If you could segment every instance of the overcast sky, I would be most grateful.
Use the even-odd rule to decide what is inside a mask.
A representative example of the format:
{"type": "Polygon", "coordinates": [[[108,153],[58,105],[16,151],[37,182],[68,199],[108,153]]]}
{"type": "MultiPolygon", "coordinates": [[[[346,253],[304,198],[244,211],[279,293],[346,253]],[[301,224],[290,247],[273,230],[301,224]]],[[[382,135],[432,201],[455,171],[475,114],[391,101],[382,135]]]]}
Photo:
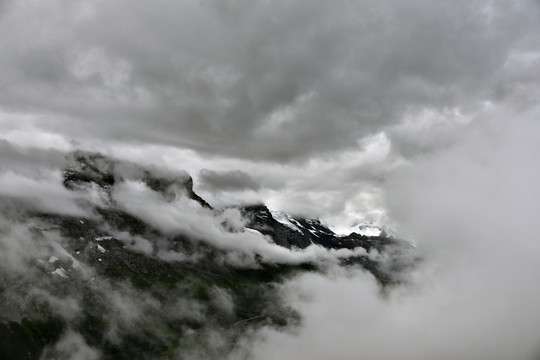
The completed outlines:
{"type": "Polygon", "coordinates": [[[7,141],[4,148],[51,149],[62,152],[81,147],[108,152],[117,156],[187,170],[196,180],[196,186],[217,206],[237,201],[264,201],[272,207],[337,222],[336,217],[347,218],[347,223],[369,216],[382,220],[385,214],[383,185],[396,169],[454,144],[482,118],[488,118],[501,104],[518,112],[536,106],[540,76],[539,53],[540,7],[537,1],[323,1],[151,1],[133,3],[128,1],[3,1],[0,8],[0,136],[7,141]]]}
{"type": "Polygon", "coordinates": [[[214,200],[219,203],[238,198],[262,200],[290,210],[324,217],[354,210],[364,215],[379,205],[382,194],[377,190],[394,168],[449,145],[495,105],[504,104],[520,110],[535,105],[538,93],[540,9],[537,1],[316,1],[158,1],[133,3],[125,1],[4,1],[0,9],[0,67],[0,134],[11,144],[31,148],[53,148],[64,152],[74,147],[94,148],[171,167],[185,167],[203,188],[214,187],[213,192],[226,192],[214,200]]]}
{"type": "MultiPolygon", "coordinates": [[[[397,304],[380,303],[369,296],[363,303],[367,310],[354,319],[362,322],[371,310],[384,314],[371,333],[373,348],[362,345],[374,358],[389,359],[390,350],[376,353],[384,336],[398,340],[395,353],[406,359],[456,358],[525,359],[540,348],[539,289],[534,285],[540,275],[538,233],[540,169],[537,164],[540,151],[540,2],[536,0],[491,1],[373,0],[230,0],[218,1],[0,0],[0,193],[22,194],[30,187],[36,194],[51,186],[43,203],[68,204],[69,196],[54,183],[66,152],[79,148],[100,151],[123,159],[191,173],[197,191],[214,206],[264,201],[269,207],[316,218],[342,230],[370,217],[415,240],[429,261],[418,282],[440,281],[435,290],[397,304]],[[463,330],[471,324],[456,320],[443,331],[427,333],[421,328],[448,321],[448,308],[466,319],[482,311],[475,333],[494,335],[466,341],[463,330]],[[424,351],[406,345],[427,334],[432,345],[424,351]],[[515,331],[487,332],[510,323],[515,331]],[[497,299],[489,310],[482,306],[487,299],[497,299]],[[417,315],[397,320],[395,315],[406,312],[417,315]],[[516,303],[512,293],[522,296],[516,303]]],[[[274,353],[272,342],[260,345],[265,358],[326,359],[318,347],[297,347],[332,318],[347,318],[343,313],[321,316],[317,300],[306,312],[308,328],[299,341],[274,353]]],[[[325,290],[346,294],[351,303],[340,303],[344,297],[330,298],[336,308],[349,309],[360,292],[348,292],[355,284],[308,278],[321,295],[325,290]]],[[[332,351],[343,350],[341,359],[358,359],[353,329],[358,323],[350,322],[344,325],[350,337],[342,337],[332,351]]],[[[363,283],[357,288],[370,292],[373,285],[363,283]]]]}

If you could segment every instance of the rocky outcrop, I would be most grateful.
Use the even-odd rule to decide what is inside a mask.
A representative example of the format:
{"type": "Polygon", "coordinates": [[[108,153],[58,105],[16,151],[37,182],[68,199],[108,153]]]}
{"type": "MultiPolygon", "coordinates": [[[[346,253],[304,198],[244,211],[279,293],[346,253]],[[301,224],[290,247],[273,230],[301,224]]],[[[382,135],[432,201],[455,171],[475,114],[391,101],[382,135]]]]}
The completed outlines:
{"type": "Polygon", "coordinates": [[[243,215],[249,220],[246,226],[272,238],[274,242],[278,245],[290,248],[298,248],[303,249],[312,244],[311,237],[307,234],[283,223],[276,220],[268,208],[265,205],[259,204],[241,208],[243,215]]]}
{"type": "Polygon", "coordinates": [[[263,204],[241,207],[242,214],[249,220],[246,226],[271,237],[276,244],[289,248],[298,248],[302,249],[314,244],[320,245],[329,249],[353,249],[358,247],[362,247],[368,251],[375,249],[382,252],[386,246],[398,244],[406,245],[399,240],[391,237],[384,232],[376,236],[368,236],[359,234],[354,232],[347,235],[340,235],[336,234],[326,226],[321,223],[319,219],[315,219],[295,218],[281,212],[272,212],[263,204]]]}

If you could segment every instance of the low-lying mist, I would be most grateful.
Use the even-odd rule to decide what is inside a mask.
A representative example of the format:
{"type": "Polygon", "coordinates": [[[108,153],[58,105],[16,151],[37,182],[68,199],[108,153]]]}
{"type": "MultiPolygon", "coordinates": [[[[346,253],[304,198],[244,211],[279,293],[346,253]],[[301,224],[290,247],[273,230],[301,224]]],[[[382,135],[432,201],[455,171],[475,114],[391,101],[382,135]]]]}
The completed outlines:
{"type": "Polygon", "coordinates": [[[418,253],[424,258],[423,265],[411,274],[409,285],[391,290],[381,299],[372,280],[360,276],[334,277],[309,274],[288,284],[289,297],[301,310],[306,322],[296,337],[268,330],[256,349],[257,359],[293,358],[298,359],[493,359],[537,359],[540,355],[540,313],[537,308],[540,297],[540,251],[538,215],[540,211],[540,171],[536,165],[536,158],[540,153],[538,111],[516,114],[499,110],[499,117],[481,120],[452,147],[424,156],[412,165],[397,172],[386,185],[388,210],[395,226],[415,239],[418,253]]]}

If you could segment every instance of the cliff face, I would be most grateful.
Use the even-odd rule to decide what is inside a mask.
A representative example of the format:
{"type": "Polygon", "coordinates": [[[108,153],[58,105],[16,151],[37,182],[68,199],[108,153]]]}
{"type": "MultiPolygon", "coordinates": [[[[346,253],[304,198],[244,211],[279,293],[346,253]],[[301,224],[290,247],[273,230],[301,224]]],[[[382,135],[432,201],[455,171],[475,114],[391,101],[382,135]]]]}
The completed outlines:
{"type": "Polygon", "coordinates": [[[398,283],[405,266],[399,256],[410,249],[405,242],[387,236],[337,235],[317,220],[296,218],[256,205],[233,209],[216,210],[193,191],[193,179],[188,174],[167,174],[110,159],[98,154],[76,152],[70,156],[63,174],[63,186],[72,193],[83,214],[71,215],[40,211],[27,205],[19,206],[16,199],[3,209],[1,248],[13,252],[14,261],[0,264],[0,359],[63,359],[78,357],[88,359],[162,359],[196,356],[214,360],[239,349],[238,342],[262,326],[284,328],[297,325],[301,318],[284,300],[279,284],[304,271],[321,271],[317,257],[310,255],[310,249],[318,246],[331,250],[345,249],[352,251],[334,259],[343,266],[361,266],[373,275],[383,287],[398,283]],[[370,253],[374,251],[392,254],[393,264],[379,264],[370,253]],[[129,192],[129,184],[140,192],[129,192]],[[135,211],[129,204],[136,204],[139,210],[135,211]]]}

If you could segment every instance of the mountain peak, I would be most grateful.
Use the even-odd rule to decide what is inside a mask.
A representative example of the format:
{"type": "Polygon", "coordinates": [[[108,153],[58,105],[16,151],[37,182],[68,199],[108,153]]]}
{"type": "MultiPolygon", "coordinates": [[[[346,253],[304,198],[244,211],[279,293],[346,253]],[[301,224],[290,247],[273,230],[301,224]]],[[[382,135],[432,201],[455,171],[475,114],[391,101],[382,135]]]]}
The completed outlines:
{"type": "Polygon", "coordinates": [[[21,209],[16,227],[5,229],[4,241],[17,240],[14,248],[20,250],[15,267],[8,261],[0,265],[0,276],[5,280],[0,288],[0,310],[8,300],[11,318],[0,312],[0,357],[31,360],[55,358],[64,341],[93,345],[103,359],[164,358],[179,357],[187,347],[219,349],[210,358],[221,358],[249,333],[262,328],[285,328],[297,325],[301,316],[275,288],[295,275],[308,271],[323,272],[326,265],[361,267],[373,276],[383,288],[401,282],[401,274],[410,263],[401,260],[401,251],[407,250],[399,239],[353,234],[343,237],[337,235],[318,219],[305,219],[269,209],[263,204],[225,209],[214,209],[193,190],[193,178],[186,173],[143,167],[94,153],[78,151],[68,155],[62,182],[88,215],[59,213],[53,211],[37,213],[21,209]],[[92,195],[97,188],[105,197],[105,201],[95,201],[92,195]],[[389,254],[382,263],[373,249],[389,254]],[[216,332],[224,341],[215,345],[216,332]]]}

